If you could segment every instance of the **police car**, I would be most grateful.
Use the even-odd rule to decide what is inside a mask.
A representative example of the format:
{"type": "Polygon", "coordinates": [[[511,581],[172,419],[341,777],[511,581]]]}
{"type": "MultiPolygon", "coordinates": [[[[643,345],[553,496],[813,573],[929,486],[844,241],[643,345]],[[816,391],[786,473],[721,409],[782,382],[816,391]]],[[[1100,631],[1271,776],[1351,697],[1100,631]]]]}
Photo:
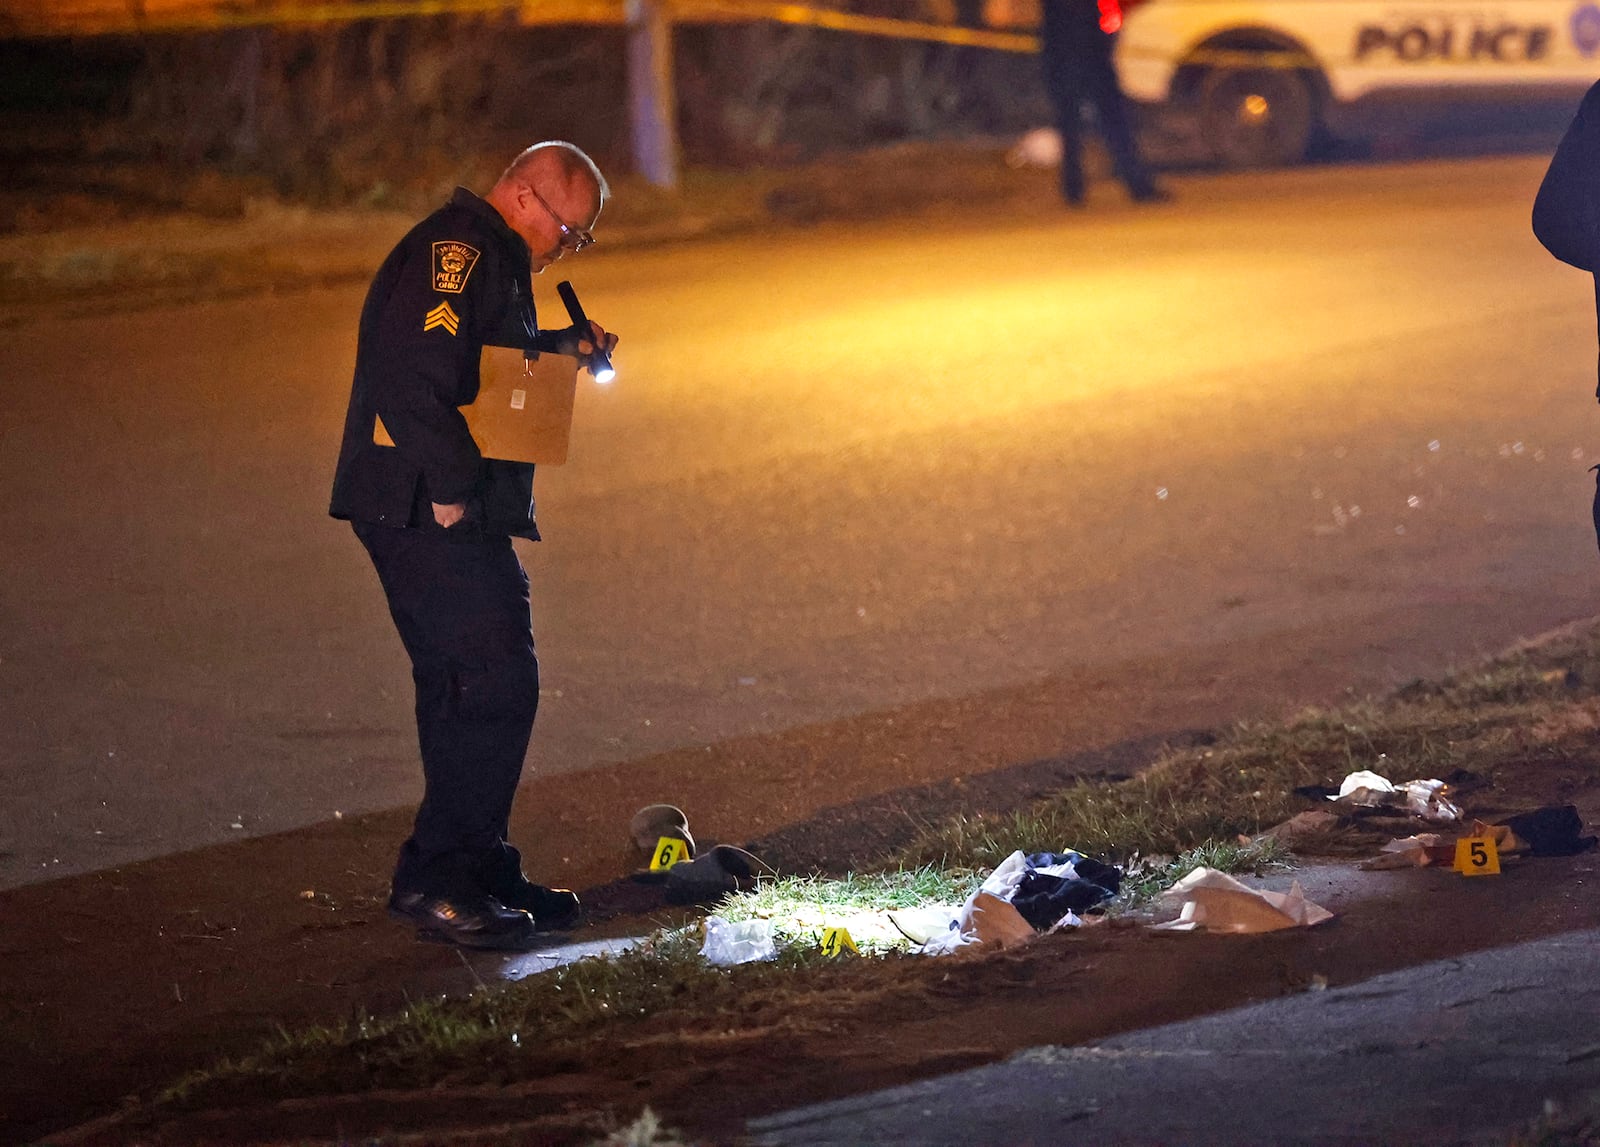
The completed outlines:
{"type": "Polygon", "coordinates": [[[1358,132],[1400,105],[1477,103],[1510,106],[1569,101],[1600,76],[1600,4],[1593,0],[1436,0],[1429,2],[1374,0],[1135,0],[1125,3],[1116,57],[1123,86],[1130,98],[1190,115],[1202,141],[1219,162],[1233,167],[1295,163],[1320,132],[1358,132]]]}

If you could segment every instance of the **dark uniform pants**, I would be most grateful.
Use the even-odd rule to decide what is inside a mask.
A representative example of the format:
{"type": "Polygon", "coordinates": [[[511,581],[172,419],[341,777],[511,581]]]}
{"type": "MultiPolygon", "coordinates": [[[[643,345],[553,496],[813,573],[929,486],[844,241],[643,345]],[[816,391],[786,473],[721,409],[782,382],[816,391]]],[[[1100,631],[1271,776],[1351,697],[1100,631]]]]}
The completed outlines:
{"type": "Polygon", "coordinates": [[[1139,155],[1128,112],[1127,101],[1120,88],[1112,57],[1106,53],[1075,53],[1060,61],[1048,61],[1046,79],[1062,144],[1061,193],[1069,203],[1081,202],[1086,191],[1082,161],[1084,104],[1092,105],[1115,171],[1132,196],[1144,196],[1152,191],[1155,181],[1139,155]]]}
{"type": "Polygon", "coordinates": [[[512,872],[520,876],[520,859],[506,843],[509,817],[536,715],[539,693],[538,666],[531,628],[527,577],[508,536],[456,535],[427,528],[398,529],[357,522],[353,527],[374,563],[399,634],[412,661],[416,693],[415,711],[426,787],[410,839],[403,845],[392,883],[395,891],[455,895],[491,888],[512,872]]]}

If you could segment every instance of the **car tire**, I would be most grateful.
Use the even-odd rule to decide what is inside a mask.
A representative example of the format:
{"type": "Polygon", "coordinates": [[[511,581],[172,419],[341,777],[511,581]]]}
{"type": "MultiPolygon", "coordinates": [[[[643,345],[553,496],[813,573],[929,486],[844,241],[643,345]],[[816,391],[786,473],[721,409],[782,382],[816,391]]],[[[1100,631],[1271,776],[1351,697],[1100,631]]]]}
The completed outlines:
{"type": "Polygon", "coordinates": [[[1316,106],[1310,84],[1300,72],[1272,67],[1209,69],[1199,87],[1199,107],[1202,136],[1214,159],[1223,166],[1239,168],[1285,166],[1303,161],[1317,126],[1316,106]]]}

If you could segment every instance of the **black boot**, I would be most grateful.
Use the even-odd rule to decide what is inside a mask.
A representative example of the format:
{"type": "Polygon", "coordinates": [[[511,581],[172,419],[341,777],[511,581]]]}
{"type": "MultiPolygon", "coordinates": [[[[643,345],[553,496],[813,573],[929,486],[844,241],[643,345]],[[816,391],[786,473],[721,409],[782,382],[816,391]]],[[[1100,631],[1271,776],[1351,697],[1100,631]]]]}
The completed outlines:
{"type": "Polygon", "coordinates": [[[538,931],[566,931],[575,927],[581,919],[582,909],[578,896],[570,890],[549,888],[524,880],[518,888],[504,890],[506,894],[500,899],[509,907],[519,909],[531,915],[538,931]]]}
{"type": "Polygon", "coordinates": [[[531,915],[539,931],[566,931],[578,924],[582,911],[578,897],[571,890],[550,888],[530,882],[522,872],[520,852],[508,844],[502,844],[498,850],[482,857],[477,872],[478,883],[493,897],[507,907],[524,911],[531,915]]]}
{"type": "Polygon", "coordinates": [[[470,948],[521,951],[529,949],[537,945],[535,919],[526,911],[511,908],[486,895],[446,896],[421,893],[394,893],[387,904],[390,914],[415,924],[421,938],[447,942],[470,948]]]}

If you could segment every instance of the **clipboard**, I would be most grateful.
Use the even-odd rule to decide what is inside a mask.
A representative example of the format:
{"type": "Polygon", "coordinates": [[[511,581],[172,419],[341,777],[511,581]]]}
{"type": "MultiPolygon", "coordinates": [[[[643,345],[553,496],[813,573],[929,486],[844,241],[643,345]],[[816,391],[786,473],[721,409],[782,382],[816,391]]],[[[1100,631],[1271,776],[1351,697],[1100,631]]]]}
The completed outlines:
{"type": "MultiPolygon", "coordinates": [[[[557,466],[567,460],[579,362],[575,357],[542,351],[536,359],[526,359],[521,348],[486,346],[481,350],[479,391],[475,402],[460,408],[483,458],[557,466]]],[[[373,442],[383,446],[395,446],[380,417],[375,419],[373,442]]]]}

